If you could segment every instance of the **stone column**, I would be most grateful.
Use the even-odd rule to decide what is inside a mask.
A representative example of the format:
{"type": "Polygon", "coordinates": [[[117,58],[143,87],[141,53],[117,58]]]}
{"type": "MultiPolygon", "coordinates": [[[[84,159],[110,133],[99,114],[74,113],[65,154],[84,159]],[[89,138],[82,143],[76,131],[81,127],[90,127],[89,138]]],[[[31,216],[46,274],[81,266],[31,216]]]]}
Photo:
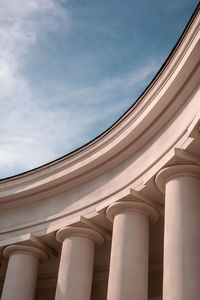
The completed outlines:
{"type": "Polygon", "coordinates": [[[149,204],[133,201],[123,201],[112,204],[107,210],[107,216],[109,220],[114,221],[110,265],[107,300],[131,300],[135,299],[140,300],[147,300],[148,296],[148,269],[149,247],[149,219],[153,222],[157,220],[158,214],[155,208],[149,204]]]}
{"type": "Polygon", "coordinates": [[[95,249],[95,244],[99,245],[103,242],[103,238],[100,233],[88,228],[80,227],[66,227],[58,231],[56,238],[62,245],[61,257],[60,262],[57,285],[55,300],[64,300],[68,299],[79,300],[90,300],[92,282],[93,270],[94,255],[95,249]]]}
{"type": "Polygon", "coordinates": [[[156,179],[157,185],[162,192],[165,192],[165,220],[164,243],[164,267],[163,290],[163,300],[186,300],[190,299],[195,300],[200,300],[200,167],[193,165],[178,165],[166,168],[160,171],[156,179]]]}
{"type": "Polygon", "coordinates": [[[9,258],[9,260],[5,280],[2,293],[1,300],[34,300],[37,277],[37,272],[40,259],[41,260],[46,260],[48,257],[46,253],[42,250],[38,248],[30,246],[18,245],[12,245],[7,247],[3,251],[3,255],[9,258]]]}

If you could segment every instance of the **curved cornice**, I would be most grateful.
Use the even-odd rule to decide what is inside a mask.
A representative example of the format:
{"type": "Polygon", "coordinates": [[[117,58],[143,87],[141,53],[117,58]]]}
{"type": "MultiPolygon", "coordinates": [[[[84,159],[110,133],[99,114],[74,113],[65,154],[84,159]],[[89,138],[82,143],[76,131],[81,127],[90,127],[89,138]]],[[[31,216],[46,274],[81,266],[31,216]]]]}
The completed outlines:
{"type": "Polygon", "coordinates": [[[194,77],[190,85],[190,90],[187,91],[179,103],[173,104],[173,100],[180,90],[196,70],[199,62],[200,44],[200,31],[199,27],[200,19],[200,10],[198,7],[192,18],[185,30],[178,43],[162,68],[153,81],[138,100],[136,104],[132,107],[108,130],[96,139],[85,146],[66,156],[55,161],[23,174],[6,179],[0,181],[0,201],[2,202],[37,193],[56,186],[65,182],[70,182],[70,187],[74,185],[83,183],[90,178],[89,174],[96,176],[106,171],[110,166],[110,161],[113,160],[112,167],[113,167],[131,155],[143,146],[159,132],[176,112],[182,106],[199,82],[198,76],[194,77]]]}

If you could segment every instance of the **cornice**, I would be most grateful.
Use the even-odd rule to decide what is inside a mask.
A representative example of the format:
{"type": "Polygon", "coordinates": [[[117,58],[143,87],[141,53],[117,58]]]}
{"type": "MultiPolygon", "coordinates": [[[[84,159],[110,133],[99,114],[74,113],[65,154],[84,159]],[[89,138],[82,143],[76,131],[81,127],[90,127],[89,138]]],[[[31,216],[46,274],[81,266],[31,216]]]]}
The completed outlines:
{"type": "MultiPolygon", "coordinates": [[[[174,98],[184,84],[195,70],[199,62],[200,45],[199,32],[200,15],[198,10],[173,51],[163,67],[146,90],[138,100],[136,104],[127,111],[113,126],[100,136],[85,146],[62,158],[36,169],[8,179],[1,180],[0,185],[0,201],[6,201],[37,193],[56,186],[65,182],[84,183],[84,180],[88,180],[90,171],[97,175],[105,171],[109,166],[109,162],[116,157],[115,165],[127,155],[131,155],[134,151],[134,142],[140,141],[139,146],[142,147],[168,122],[170,117],[176,113],[187,99],[187,94],[184,99],[172,109],[169,108],[173,103],[174,98]],[[163,115],[167,110],[171,112],[168,117],[163,115]],[[133,145],[129,153],[127,150],[131,143],[133,145]],[[159,126],[152,126],[156,121],[159,126]],[[145,136],[148,129],[148,137],[145,136]],[[80,178],[79,182],[76,178],[80,178]]],[[[197,75],[193,81],[194,88],[199,82],[197,75]]]]}

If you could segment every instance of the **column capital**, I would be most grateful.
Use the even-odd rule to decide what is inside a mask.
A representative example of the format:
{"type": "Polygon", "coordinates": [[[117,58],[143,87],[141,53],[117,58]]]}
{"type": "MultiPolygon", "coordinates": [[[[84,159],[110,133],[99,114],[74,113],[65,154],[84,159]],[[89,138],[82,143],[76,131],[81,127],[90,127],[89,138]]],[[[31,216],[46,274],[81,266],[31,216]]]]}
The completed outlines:
{"type": "Polygon", "coordinates": [[[189,176],[192,177],[200,177],[200,166],[196,165],[186,164],[184,165],[175,165],[168,167],[165,168],[159,171],[155,179],[155,182],[158,189],[163,193],[165,192],[165,186],[168,181],[174,178],[181,177],[189,176]]]}
{"type": "Polygon", "coordinates": [[[96,245],[98,246],[102,244],[104,240],[103,236],[98,232],[92,229],[85,227],[72,227],[68,226],[61,229],[56,233],[56,240],[61,243],[67,238],[70,237],[82,237],[87,238],[95,242],[96,245]]]}
{"type": "Polygon", "coordinates": [[[107,209],[106,214],[108,219],[112,222],[113,222],[115,216],[120,213],[126,211],[139,212],[146,215],[152,223],[154,223],[158,220],[159,216],[159,214],[155,207],[149,204],[143,202],[135,201],[119,201],[121,202],[116,202],[110,205],[107,209]]]}
{"type": "Polygon", "coordinates": [[[17,254],[22,254],[31,255],[36,257],[40,260],[42,261],[46,261],[48,258],[48,256],[46,252],[36,247],[23,245],[14,244],[9,246],[8,245],[5,249],[4,247],[3,253],[4,257],[8,258],[12,255],[17,254]]]}

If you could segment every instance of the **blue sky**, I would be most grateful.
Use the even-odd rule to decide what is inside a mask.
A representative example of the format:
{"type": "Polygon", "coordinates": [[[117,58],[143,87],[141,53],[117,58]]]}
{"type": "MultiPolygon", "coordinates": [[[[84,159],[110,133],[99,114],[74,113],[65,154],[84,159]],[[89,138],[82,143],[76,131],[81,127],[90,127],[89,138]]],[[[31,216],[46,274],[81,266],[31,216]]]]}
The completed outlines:
{"type": "Polygon", "coordinates": [[[64,155],[90,141],[109,127],[130,107],[152,79],[167,57],[183,30],[198,3],[196,0],[139,0],[27,0],[0,0],[0,154],[0,178],[8,177],[32,169],[64,155]]]}

